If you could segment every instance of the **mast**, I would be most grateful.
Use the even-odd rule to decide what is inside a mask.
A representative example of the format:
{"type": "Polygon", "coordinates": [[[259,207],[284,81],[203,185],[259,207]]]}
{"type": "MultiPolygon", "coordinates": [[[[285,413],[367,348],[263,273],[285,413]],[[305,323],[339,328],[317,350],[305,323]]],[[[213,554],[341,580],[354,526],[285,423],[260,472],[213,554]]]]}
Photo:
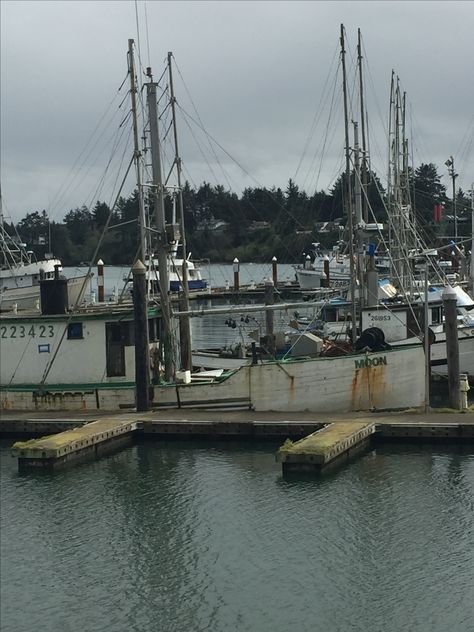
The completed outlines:
{"type": "MultiPolygon", "coordinates": [[[[172,52],[168,52],[168,67],[173,129],[175,152],[174,162],[176,167],[178,189],[177,193],[178,209],[181,232],[181,241],[183,254],[181,276],[182,294],[180,302],[180,311],[189,311],[189,295],[186,240],[184,217],[184,209],[182,191],[182,182],[181,178],[182,166],[179,150],[176,117],[176,99],[174,93],[174,88],[172,68],[172,52]]],[[[191,338],[191,330],[189,316],[182,316],[180,320],[181,340],[181,366],[183,370],[192,370],[191,338]]]]}
{"type": "Polygon", "coordinates": [[[362,227],[363,222],[362,211],[362,197],[359,148],[358,127],[358,123],[353,120],[354,138],[354,174],[355,180],[354,187],[355,209],[355,234],[357,247],[356,250],[356,261],[357,265],[356,276],[359,286],[359,301],[362,307],[364,300],[364,293],[361,291],[362,287],[364,264],[364,241],[362,227]]]}
{"type": "Polygon", "coordinates": [[[368,224],[368,206],[367,202],[368,190],[368,172],[366,134],[365,103],[364,105],[364,90],[362,64],[361,41],[361,31],[359,27],[358,32],[358,44],[357,48],[358,56],[359,82],[360,104],[360,115],[361,125],[362,147],[361,173],[362,191],[362,214],[364,222],[368,224]]]}
{"type": "Polygon", "coordinates": [[[168,259],[169,244],[167,239],[164,200],[164,185],[163,187],[157,109],[157,83],[153,82],[151,68],[147,68],[147,75],[151,80],[146,84],[150,131],[154,205],[155,227],[157,234],[157,242],[162,323],[161,335],[164,353],[165,380],[169,382],[173,379],[175,371],[174,366],[171,323],[171,313],[169,295],[169,282],[168,259]]]}
{"type": "Polygon", "coordinates": [[[470,276],[472,297],[474,298],[474,181],[471,185],[471,248],[470,271],[470,276]]]}
{"type": "Polygon", "coordinates": [[[352,320],[351,335],[352,343],[355,343],[357,335],[357,324],[356,315],[355,292],[356,283],[355,278],[354,253],[353,220],[352,190],[351,183],[350,155],[349,138],[349,121],[347,91],[347,84],[345,60],[344,31],[344,25],[341,24],[340,34],[341,54],[341,59],[343,79],[344,120],[345,126],[345,150],[346,172],[346,183],[347,199],[346,197],[349,237],[350,277],[351,299],[352,303],[351,314],[352,320]]]}
{"type": "MultiPolygon", "coordinates": [[[[134,151],[134,159],[136,174],[136,178],[138,193],[139,215],[140,241],[140,248],[139,257],[144,264],[147,254],[146,241],[146,225],[141,174],[140,161],[141,153],[139,147],[138,125],[137,116],[136,99],[137,89],[133,47],[134,43],[134,39],[128,39],[128,57],[130,80],[131,103],[133,127],[134,151]]],[[[148,282],[147,284],[147,295],[148,293],[148,282]]]]}

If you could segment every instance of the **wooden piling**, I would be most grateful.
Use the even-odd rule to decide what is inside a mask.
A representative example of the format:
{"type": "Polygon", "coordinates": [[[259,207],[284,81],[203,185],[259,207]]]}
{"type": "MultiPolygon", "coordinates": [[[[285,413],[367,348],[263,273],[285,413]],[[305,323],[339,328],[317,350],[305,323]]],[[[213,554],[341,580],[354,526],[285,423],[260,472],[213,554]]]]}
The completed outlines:
{"type": "Polygon", "coordinates": [[[101,258],[97,263],[97,275],[98,297],[98,302],[104,302],[105,298],[104,272],[104,263],[101,258]]]}
{"type": "Polygon", "coordinates": [[[459,348],[457,322],[457,297],[452,287],[448,286],[443,292],[442,297],[444,309],[447,355],[448,379],[449,397],[450,407],[459,411],[461,405],[460,396],[460,381],[459,348]]]}
{"type": "Polygon", "coordinates": [[[240,286],[240,266],[238,258],[235,258],[233,261],[234,283],[234,291],[238,293],[240,286]]]}
{"type": "Polygon", "coordinates": [[[132,268],[133,282],[134,327],[135,329],[135,371],[136,393],[136,401],[137,411],[143,412],[149,410],[149,399],[148,392],[150,379],[149,358],[148,326],[147,309],[146,280],[146,269],[143,263],[138,259],[132,268]]]}
{"type": "Polygon", "coordinates": [[[277,287],[278,280],[277,265],[277,258],[273,255],[272,262],[272,278],[274,286],[277,287]]]}

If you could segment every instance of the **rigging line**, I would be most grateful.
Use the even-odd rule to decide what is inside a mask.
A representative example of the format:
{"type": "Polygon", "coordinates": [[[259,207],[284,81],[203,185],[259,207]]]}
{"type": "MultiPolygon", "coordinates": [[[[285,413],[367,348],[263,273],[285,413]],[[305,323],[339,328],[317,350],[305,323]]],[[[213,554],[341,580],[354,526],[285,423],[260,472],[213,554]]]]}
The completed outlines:
{"type": "Polygon", "coordinates": [[[48,207],[48,216],[51,217],[53,216],[52,210],[53,206],[59,204],[58,200],[65,194],[62,190],[69,180],[71,175],[84,154],[97,131],[105,118],[109,113],[118,96],[119,91],[114,95],[109,104],[108,104],[104,113],[100,118],[87,140],[84,146],[67,174],[55,195],[53,197],[48,207]]]}
{"type": "Polygon", "coordinates": [[[137,49],[138,57],[141,64],[141,54],[140,33],[139,17],[138,4],[138,0],[134,0],[135,12],[136,29],[137,35],[137,49]]]}
{"type": "MultiPolygon", "coordinates": [[[[195,113],[198,119],[200,126],[202,130],[205,134],[207,138],[209,146],[212,152],[217,163],[221,168],[224,177],[229,187],[231,186],[229,181],[225,172],[222,168],[221,164],[212,144],[209,139],[212,138],[207,133],[198,111],[185,81],[174,56],[173,57],[175,66],[183,84],[186,92],[190,100],[195,113]]],[[[182,107],[177,103],[178,107],[183,111],[184,111],[182,107]]]]}
{"type": "MultiPolygon", "coordinates": [[[[105,127],[102,132],[97,138],[93,146],[91,146],[89,153],[85,156],[83,161],[81,165],[77,171],[77,175],[72,179],[69,184],[63,192],[61,198],[57,201],[57,205],[59,205],[59,202],[69,193],[73,192],[77,189],[87,176],[90,171],[99,158],[99,155],[97,155],[96,159],[93,163],[89,163],[89,166],[85,172],[83,172],[83,169],[94,151],[104,135],[108,129],[108,127],[105,127]],[[80,178],[78,177],[82,170],[82,172],[82,177],[80,178]]],[[[120,130],[116,130],[113,134],[118,134],[120,130]]],[[[114,116],[115,118],[119,111],[118,109],[114,116]]],[[[108,145],[110,142],[109,138],[108,145]]]]}
{"type": "MultiPolygon", "coordinates": [[[[116,149],[119,145],[120,141],[123,136],[125,132],[126,128],[122,127],[123,128],[119,128],[115,131],[114,138],[115,138],[105,170],[101,177],[99,181],[99,187],[101,182],[105,179],[109,166],[114,156],[116,149]]],[[[77,189],[87,176],[91,170],[95,163],[91,163],[81,179],[71,191],[71,193],[77,189]]],[[[87,206],[84,200],[83,205],[87,206]]],[[[110,143],[111,138],[108,143],[110,143]]]]}
{"type": "MultiPolygon", "coordinates": [[[[333,90],[331,97],[330,109],[324,137],[320,160],[315,182],[314,189],[316,194],[326,149],[330,126],[331,126],[331,119],[334,109],[334,100],[339,78],[339,71],[334,78],[333,90]]],[[[306,176],[303,182],[303,187],[308,180],[309,178],[310,169],[312,172],[315,161],[316,163],[317,150],[316,150],[306,176]]],[[[332,139],[334,137],[336,128],[334,124],[333,135],[332,139]]]]}
{"type": "Polygon", "coordinates": [[[306,154],[309,144],[312,139],[322,114],[323,98],[326,99],[326,89],[329,83],[329,79],[333,72],[333,67],[338,56],[339,43],[337,43],[335,49],[329,69],[324,83],[319,103],[315,112],[309,134],[304,146],[303,151],[293,177],[295,181],[306,154]]]}
{"type": "Polygon", "coordinates": [[[91,270],[103,241],[110,223],[121,192],[126,180],[128,177],[130,170],[134,163],[134,156],[132,156],[118,192],[114,202],[110,209],[108,217],[89,264],[88,269],[75,303],[67,320],[66,325],[57,346],[51,359],[46,366],[39,386],[42,387],[50,372],[68,329],[68,326],[72,318],[75,314],[81,297],[83,293],[90,274],[91,270]]]}
{"type": "MultiPolygon", "coordinates": [[[[130,140],[132,133],[132,127],[129,128],[128,136],[124,145],[124,149],[122,155],[121,160],[118,167],[117,172],[111,191],[112,191],[111,195],[113,198],[113,193],[117,185],[119,175],[122,169],[125,158],[125,156],[130,144],[130,140]]],[[[107,167],[108,171],[113,156],[111,154],[111,158],[107,167]]],[[[91,201],[91,207],[92,205],[92,199],[91,201]]]]}
{"type": "MultiPolygon", "coordinates": [[[[378,183],[374,178],[373,182],[378,192],[383,204],[387,216],[388,222],[393,228],[393,221],[384,199],[378,185],[378,183]]],[[[402,289],[402,293],[405,297],[407,301],[414,320],[418,323],[406,291],[401,284],[401,279],[397,271],[396,273],[397,279],[402,289]]],[[[364,190],[364,195],[366,199],[368,208],[371,214],[373,221],[376,222],[375,214],[368,197],[367,191],[364,190]]],[[[379,236],[380,241],[382,242],[389,257],[393,261],[388,244],[382,233],[379,236]]],[[[403,244],[401,244],[399,235],[394,230],[398,244],[403,253],[403,244]]],[[[413,283],[415,280],[414,273],[410,272],[410,278],[413,283]]],[[[434,270],[438,277],[440,278],[436,268],[434,270]]]]}
{"type": "MultiPolygon", "coordinates": [[[[185,115],[184,119],[183,119],[189,130],[195,142],[197,147],[208,167],[216,183],[218,181],[217,177],[212,167],[202,149],[201,145],[198,141],[191,126],[190,125],[185,115]]],[[[177,104],[180,109],[182,107],[177,104]]]]}

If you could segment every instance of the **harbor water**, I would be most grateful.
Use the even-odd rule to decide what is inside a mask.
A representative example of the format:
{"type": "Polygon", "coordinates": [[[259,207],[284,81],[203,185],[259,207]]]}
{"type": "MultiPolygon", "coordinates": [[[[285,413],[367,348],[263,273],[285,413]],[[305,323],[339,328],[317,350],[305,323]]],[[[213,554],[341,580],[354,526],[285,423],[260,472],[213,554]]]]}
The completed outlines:
{"type": "Polygon", "coordinates": [[[115,455],[56,474],[32,473],[21,476],[5,442],[1,451],[1,632],[95,632],[105,630],[116,632],[226,632],[349,631],[471,632],[474,618],[474,450],[429,446],[383,445],[327,476],[284,479],[274,457],[276,444],[181,441],[170,440],[136,445],[115,455]]]}
{"type": "MultiPolygon", "coordinates": [[[[248,315],[237,308],[232,318],[225,315],[208,315],[192,318],[191,323],[193,348],[224,346],[231,347],[243,342],[248,343],[255,338],[252,334],[259,336],[265,333],[265,313],[261,312],[248,315]]],[[[211,264],[201,267],[202,277],[206,279],[214,289],[233,285],[233,271],[232,264],[211,264]]],[[[104,276],[105,292],[106,298],[120,295],[124,286],[124,280],[130,272],[130,267],[106,266],[104,276]]],[[[243,263],[240,267],[241,285],[259,284],[272,277],[272,264],[243,263]]],[[[232,300],[221,300],[201,298],[191,301],[191,309],[199,310],[233,304],[232,300]]],[[[289,321],[294,317],[294,309],[274,312],[275,330],[287,330],[289,321]]],[[[278,268],[278,277],[282,283],[289,283],[295,280],[295,270],[292,264],[280,264],[278,268]]],[[[64,268],[64,274],[69,277],[84,275],[88,269],[83,267],[64,268]]],[[[88,298],[93,292],[97,297],[97,279],[96,270],[92,270],[94,274],[86,294],[88,298]]],[[[317,310],[313,307],[297,309],[301,315],[313,317],[317,310]]],[[[256,301],[264,302],[261,295],[256,301]]]]}

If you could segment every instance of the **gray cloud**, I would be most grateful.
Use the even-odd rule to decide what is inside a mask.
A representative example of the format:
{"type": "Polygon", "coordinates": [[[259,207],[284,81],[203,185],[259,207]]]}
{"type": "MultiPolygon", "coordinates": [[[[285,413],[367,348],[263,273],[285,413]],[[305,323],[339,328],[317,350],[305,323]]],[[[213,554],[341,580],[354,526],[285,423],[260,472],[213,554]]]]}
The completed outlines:
{"type": "MultiPolygon", "coordinates": [[[[453,153],[460,184],[466,190],[474,179],[474,81],[472,68],[474,4],[467,2],[138,2],[138,6],[142,63],[153,67],[156,76],[161,75],[167,50],[173,51],[178,67],[207,130],[250,175],[246,174],[217,148],[218,163],[201,132],[193,128],[202,149],[198,149],[184,119],[180,123],[181,153],[189,176],[197,185],[204,180],[229,185],[238,192],[257,183],[285,187],[288,178],[295,175],[314,116],[318,114],[325,81],[334,82],[334,69],[329,73],[338,51],[339,24],[344,22],[348,38],[348,66],[353,67],[358,26],[362,29],[367,67],[367,105],[370,113],[373,163],[383,177],[386,169],[386,139],[384,135],[391,69],[396,68],[409,102],[415,166],[421,162],[434,161],[447,182],[444,161],[453,153]],[[149,40],[149,58],[145,18],[146,9],[149,40]]],[[[66,210],[93,201],[103,169],[111,154],[115,130],[129,105],[112,117],[121,98],[116,91],[126,74],[127,38],[137,39],[134,2],[18,2],[2,1],[1,63],[2,189],[6,208],[16,220],[31,210],[49,209],[57,220],[66,210]],[[87,140],[111,102],[113,106],[100,125],[105,130],[98,144],[76,161],[87,140]]],[[[308,190],[327,188],[338,174],[343,142],[340,91],[338,84],[336,110],[324,154],[321,158],[329,107],[321,108],[321,117],[296,180],[308,190]]],[[[125,137],[115,152],[108,181],[100,191],[100,199],[110,201],[125,145],[125,137]]],[[[175,84],[179,103],[188,113],[195,115],[179,73],[175,84]]],[[[133,187],[132,176],[127,183],[129,192],[133,187]]]]}

